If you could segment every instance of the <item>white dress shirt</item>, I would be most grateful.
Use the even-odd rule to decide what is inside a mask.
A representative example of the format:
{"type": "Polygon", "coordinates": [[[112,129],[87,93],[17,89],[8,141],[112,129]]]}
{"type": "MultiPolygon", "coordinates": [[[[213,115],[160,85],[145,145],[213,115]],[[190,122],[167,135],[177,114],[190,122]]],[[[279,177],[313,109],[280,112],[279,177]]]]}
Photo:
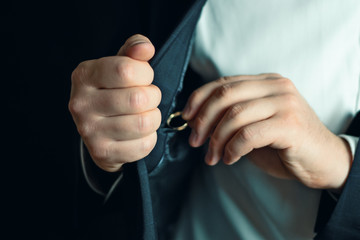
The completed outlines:
{"type": "MultiPolygon", "coordinates": [[[[342,134],[359,108],[360,50],[360,0],[209,0],[205,6],[196,30],[196,35],[191,63],[192,67],[207,81],[212,81],[222,76],[276,72],[292,80],[299,91],[305,98],[324,124],[335,134],[342,134]]],[[[310,189],[294,180],[282,180],[269,176],[244,157],[231,167],[220,163],[214,167],[204,166],[194,176],[191,192],[182,212],[175,239],[264,239],[268,240],[273,239],[312,239],[321,190],[310,189]]],[[[346,137],[354,151],[357,138],[346,137]]]]}

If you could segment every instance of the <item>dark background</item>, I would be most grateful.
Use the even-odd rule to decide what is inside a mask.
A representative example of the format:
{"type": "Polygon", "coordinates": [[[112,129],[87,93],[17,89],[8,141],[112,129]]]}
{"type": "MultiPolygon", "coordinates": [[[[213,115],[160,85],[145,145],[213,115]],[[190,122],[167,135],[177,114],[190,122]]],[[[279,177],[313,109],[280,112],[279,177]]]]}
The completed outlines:
{"type": "MultiPolygon", "coordinates": [[[[79,177],[79,137],[67,107],[71,86],[71,71],[82,61],[116,54],[125,40],[124,36],[144,31],[138,27],[128,31],[122,27],[126,18],[134,22],[139,21],[138,15],[147,7],[134,4],[128,9],[124,9],[124,1],[13,1],[9,4],[3,5],[4,19],[2,23],[2,53],[3,58],[1,82],[1,94],[6,107],[2,109],[2,152],[1,156],[3,213],[2,218],[5,223],[0,234],[7,237],[1,239],[75,239],[79,205],[88,203],[79,201],[75,196],[78,192],[78,185],[83,183],[83,178],[79,177]]],[[[90,191],[87,187],[83,191],[90,191]]]]}
{"type": "Polygon", "coordinates": [[[79,144],[80,138],[67,107],[70,96],[71,84],[71,74],[78,64],[85,60],[114,55],[129,36],[138,33],[148,36],[158,50],[175,24],[168,21],[169,17],[180,20],[183,10],[193,1],[187,0],[136,0],[68,1],[27,1],[21,0],[2,3],[1,40],[1,97],[6,106],[1,108],[2,127],[0,134],[2,138],[0,158],[1,180],[1,216],[2,220],[0,235],[0,239],[80,239],[78,232],[83,230],[79,223],[86,226],[88,221],[96,216],[96,210],[92,206],[100,206],[102,199],[89,189],[83,178],[79,158],[79,144]]]}

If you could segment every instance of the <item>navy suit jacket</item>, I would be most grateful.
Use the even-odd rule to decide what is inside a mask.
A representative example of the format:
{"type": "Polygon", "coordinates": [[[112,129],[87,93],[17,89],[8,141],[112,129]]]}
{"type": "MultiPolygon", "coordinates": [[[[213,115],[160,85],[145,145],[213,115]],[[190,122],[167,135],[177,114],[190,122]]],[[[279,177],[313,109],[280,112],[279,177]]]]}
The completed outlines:
{"type": "MultiPolygon", "coordinates": [[[[8,100],[5,105],[6,112],[13,117],[9,124],[13,129],[7,136],[8,142],[17,143],[9,145],[8,151],[15,153],[13,161],[23,163],[16,178],[9,174],[14,186],[9,195],[14,197],[11,202],[9,220],[16,229],[12,234],[23,234],[28,238],[33,235],[39,239],[168,239],[171,234],[189,185],[189,177],[203,157],[196,149],[184,148],[181,143],[186,141],[189,132],[176,133],[166,127],[165,121],[169,114],[183,107],[184,101],[190,93],[187,89],[193,89],[200,85],[199,77],[188,68],[188,63],[193,31],[205,0],[180,0],[168,1],[162,0],[112,1],[63,1],[56,2],[39,2],[19,1],[11,3],[6,14],[7,23],[5,27],[6,45],[5,54],[8,64],[5,69],[4,79],[11,79],[9,86],[5,85],[4,89],[18,89],[18,91],[5,93],[8,100]],[[124,177],[106,204],[88,186],[81,171],[79,157],[79,138],[67,108],[70,90],[70,74],[78,63],[82,61],[115,54],[126,38],[136,33],[141,33],[149,37],[158,51],[151,63],[155,71],[154,83],[162,89],[163,97],[160,107],[162,114],[162,123],[158,132],[159,140],[153,152],[142,161],[125,166],[124,177]],[[167,149],[169,145],[177,150],[177,154],[182,153],[184,161],[177,161],[167,149]],[[182,82],[184,78],[192,80],[182,82]]],[[[346,184],[336,203],[324,192],[320,205],[316,229],[318,239],[360,239],[360,211],[357,205],[360,200],[360,153],[357,152],[346,184]]],[[[356,116],[347,133],[360,136],[360,119],[356,116]]],[[[106,179],[109,175],[100,171],[99,175],[106,179]]]]}
{"type": "MultiPolygon", "coordinates": [[[[174,132],[167,128],[165,123],[168,116],[177,109],[181,109],[181,97],[180,92],[183,88],[183,82],[189,58],[192,35],[202,7],[205,1],[199,0],[194,2],[186,8],[180,21],[171,28],[166,40],[161,46],[151,64],[155,72],[154,82],[163,92],[162,102],[159,107],[162,113],[162,123],[158,133],[158,142],[155,148],[149,156],[134,164],[131,177],[138,181],[140,191],[132,199],[137,198],[137,206],[143,207],[138,211],[138,219],[133,219],[138,227],[134,236],[146,239],[168,239],[181,206],[181,202],[186,194],[188,184],[187,179],[194,167],[194,159],[202,159],[201,155],[187,148],[182,151],[192,151],[187,159],[193,159],[189,161],[184,160],[180,162],[172,161],[167,158],[166,148],[174,132]]],[[[359,222],[360,213],[357,206],[359,198],[359,163],[357,154],[348,180],[337,203],[332,200],[324,190],[320,205],[316,228],[318,233],[316,239],[360,239],[359,222]]],[[[357,117],[349,129],[348,134],[359,136],[357,117]]],[[[126,176],[118,190],[124,194],[123,187],[131,185],[130,180],[127,184],[127,169],[125,171],[126,176]]],[[[150,31],[150,37],[163,36],[156,28],[155,32],[150,31]]],[[[186,141],[184,137],[177,135],[182,141],[186,141]]],[[[171,18],[167,15],[166,19],[169,23],[171,18]]],[[[193,74],[190,80],[195,82],[193,74]]],[[[171,12],[164,7],[164,12],[171,12]]],[[[161,19],[160,15],[156,16],[161,19]]]]}
{"type": "MultiPolygon", "coordinates": [[[[332,200],[326,191],[323,192],[319,208],[318,217],[315,229],[317,233],[316,239],[360,239],[360,208],[358,205],[360,201],[360,149],[356,153],[353,165],[346,184],[339,198],[337,203],[332,200]]],[[[181,23],[190,22],[185,26],[186,30],[182,30],[184,34],[192,32],[196,22],[195,18],[198,18],[199,14],[195,12],[201,11],[201,6],[206,2],[200,0],[195,2],[183,19],[181,23]],[[193,14],[191,16],[189,12],[193,14]]],[[[178,53],[179,49],[186,49],[182,44],[181,40],[173,42],[171,37],[182,38],[173,33],[166,44],[171,44],[171,48],[166,48],[164,55],[170,56],[170,62],[178,53]]],[[[357,116],[353,121],[346,134],[360,136],[360,116],[357,116]]],[[[148,182],[148,178],[146,168],[142,171],[141,164],[141,160],[138,164],[139,177],[140,181],[148,182]]],[[[151,217],[151,212],[143,211],[145,222],[145,226],[150,221],[154,221],[158,216],[151,217]]],[[[167,76],[163,76],[160,71],[155,77],[155,82],[159,82],[166,81],[167,76]]],[[[144,227],[144,233],[146,238],[153,239],[155,233],[144,227]]],[[[152,157],[150,154],[150,158],[145,159],[147,170],[151,172],[152,168],[151,163],[152,157]]],[[[155,60],[163,61],[164,68],[173,68],[169,65],[169,60],[166,58],[158,60],[161,56],[155,60]]],[[[172,112],[160,105],[160,108],[163,113],[163,117],[166,117],[172,112]]],[[[148,189],[142,189],[143,199],[146,195],[148,189]]],[[[143,210],[152,208],[143,203],[143,210]]],[[[154,65],[155,73],[157,70],[158,65],[154,65]]],[[[183,40],[188,42],[188,38],[183,40]]],[[[151,174],[149,180],[152,181],[151,174]]],[[[162,227],[157,230],[162,231],[162,227]]],[[[165,71],[160,67],[161,71],[165,71]]],[[[179,79],[180,83],[183,80],[179,79]]],[[[150,194],[148,194],[151,200],[150,194]]]]}

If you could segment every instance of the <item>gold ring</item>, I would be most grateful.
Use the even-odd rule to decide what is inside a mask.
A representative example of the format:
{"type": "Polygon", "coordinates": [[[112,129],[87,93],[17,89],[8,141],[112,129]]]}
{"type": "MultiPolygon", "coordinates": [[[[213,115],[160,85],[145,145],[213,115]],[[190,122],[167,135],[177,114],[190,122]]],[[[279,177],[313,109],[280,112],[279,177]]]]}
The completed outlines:
{"type": "Polygon", "coordinates": [[[174,118],[181,116],[182,112],[180,111],[173,113],[168,117],[167,122],[168,127],[169,127],[175,130],[180,131],[184,130],[187,126],[188,124],[186,121],[183,125],[177,126],[172,126],[171,123],[174,118]]]}

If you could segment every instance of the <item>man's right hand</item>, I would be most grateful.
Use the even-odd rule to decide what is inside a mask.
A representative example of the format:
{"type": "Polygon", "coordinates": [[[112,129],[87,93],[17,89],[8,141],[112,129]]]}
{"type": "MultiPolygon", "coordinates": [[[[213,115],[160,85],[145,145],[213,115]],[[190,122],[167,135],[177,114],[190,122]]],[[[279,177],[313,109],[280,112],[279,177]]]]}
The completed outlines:
{"type": "Polygon", "coordinates": [[[161,92],[158,87],[152,84],[154,73],[148,62],[154,55],[155,49],[149,39],[141,35],[134,35],[128,39],[118,52],[117,56],[107,57],[83,62],[72,72],[72,84],[69,108],[78,130],[94,162],[105,171],[114,172],[119,170],[124,163],[131,162],[141,159],[149,154],[155,146],[157,139],[156,130],[160,127],[161,114],[158,108],[161,98],[161,92]]]}

